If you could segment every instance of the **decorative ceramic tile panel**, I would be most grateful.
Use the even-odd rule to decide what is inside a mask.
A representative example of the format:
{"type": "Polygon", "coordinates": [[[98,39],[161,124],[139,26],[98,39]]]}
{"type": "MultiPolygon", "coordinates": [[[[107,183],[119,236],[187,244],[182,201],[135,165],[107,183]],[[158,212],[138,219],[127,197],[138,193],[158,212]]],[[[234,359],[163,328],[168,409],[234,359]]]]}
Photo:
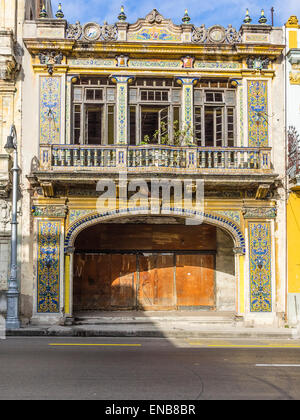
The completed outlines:
{"type": "Polygon", "coordinates": [[[208,62],[198,61],[196,60],[194,67],[196,69],[220,69],[218,70],[227,69],[239,69],[241,68],[241,64],[237,62],[208,62]]]}
{"type": "Polygon", "coordinates": [[[250,280],[250,308],[251,312],[272,312],[272,298],[271,275],[271,226],[269,222],[249,222],[249,258],[250,280]]]}
{"type": "Polygon", "coordinates": [[[151,42],[160,41],[177,42],[181,42],[181,34],[176,34],[171,32],[167,29],[165,28],[161,28],[158,26],[155,26],[147,28],[143,28],[139,31],[135,32],[128,32],[127,36],[127,40],[130,41],[153,41],[151,42]]]}
{"type": "Polygon", "coordinates": [[[187,142],[191,142],[193,135],[193,125],[194,121],[193,114],[193,87],[194,83],[199,79],[196,78],[182,77],[177,79],[177,82],[182,85],[183,93],[182,114],[183,130],[186,130],[186,134],[185,139],[187,142]]]}
{"type": "Polygon", "coordinates": [[[40,78],[40,144],[59,144],[60,142],[61,112],[61,77],[44,77],[44,76],[40,78]]]}
{"type": "Polygon", "coordinates": [[[244,101],[243,97],[244,93],[244,90],[241,86],[239,94],[239,102],[240,120],[240,140],[241,146],[244,146],[244,101]]]}
{"type": "Polygon", "coordinates": [[[37,267],[37,313],[59,313],[60,279],[60,221],[38,221],[38,244],[37,267]]]}
{"type": "Polygon", "coordinates": [[[114,59],[107,59],[77,58],[72,58],[68,59],[68,65],[74,67],[115,67],[116,65],[116,60],[114,59]]]}
{"type": "Polygon", "coordinates": [[[132,76],[113,76],[112,79],[117,85],[117,144],[126,144],[128,139],[128,82],[134,79],[132,76]]]}
{"type": "Polygon", "coordinates": [[[176,68],[174,69],[179,69],[183,66],[181,60],[170,60],[150,59],[146,60],[138,59],[130,59],[129,62],[128,66],[132,68],[156,68],[171,69],[176,68]]]}
{"type": "Polygon", "coordinates": [[[249,147],[268,147],[268,104],[267,81],[254,80],[256,81],[248,81],[248,119],[249,117],[248,125],[249,147]]]}

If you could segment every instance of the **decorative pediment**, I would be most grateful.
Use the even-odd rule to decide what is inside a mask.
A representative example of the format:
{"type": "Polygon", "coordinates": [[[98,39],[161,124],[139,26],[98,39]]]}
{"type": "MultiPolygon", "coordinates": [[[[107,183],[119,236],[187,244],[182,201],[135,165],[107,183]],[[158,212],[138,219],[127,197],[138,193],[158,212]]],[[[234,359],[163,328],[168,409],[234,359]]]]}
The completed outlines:
{"type": "Polygon", "coordinates": [[[139,19],[135,24],[129,25],[127,36],[127,41],[137,41],[160,42],[182,42],[182,30],[181,26],[176,25],[169,19],[165,19],[155,8],[143,19],[139,19]]]}

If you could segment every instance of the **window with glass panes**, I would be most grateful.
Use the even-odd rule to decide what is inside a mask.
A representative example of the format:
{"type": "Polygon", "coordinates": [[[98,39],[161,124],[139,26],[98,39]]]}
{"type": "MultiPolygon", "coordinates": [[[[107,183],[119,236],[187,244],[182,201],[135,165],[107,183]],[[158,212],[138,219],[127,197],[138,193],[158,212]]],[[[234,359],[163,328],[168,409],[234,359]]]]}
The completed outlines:
{"type": "Polygon", "coordinates": [[[175,139],[174,133],[180,129],[181,87],[176,83],[174,79],[156,78],[141,78],[137,77],[135,81],[129,88],[130,129],[130,145],[139,145],[145,141],[155,144],[174,143],[175,139]]]}
{"type": "Polygon", "coordinates": [[[81,77],[77,83],[73,85],[72,97],[72,138],[71,140],[73,144],[102,145],[112,145],[115,141],[116,88],[113,82],[107,77],[98,78],[94,77],[81,77]]]}
{"type": "Polygon", "coordinates": [[[194,131],[195,141],[199,146],[208,147],[235,147],[236,105],[236,92],[231,87],[229,81],[204,80],[200,80],[194,90],[194,131]]]}

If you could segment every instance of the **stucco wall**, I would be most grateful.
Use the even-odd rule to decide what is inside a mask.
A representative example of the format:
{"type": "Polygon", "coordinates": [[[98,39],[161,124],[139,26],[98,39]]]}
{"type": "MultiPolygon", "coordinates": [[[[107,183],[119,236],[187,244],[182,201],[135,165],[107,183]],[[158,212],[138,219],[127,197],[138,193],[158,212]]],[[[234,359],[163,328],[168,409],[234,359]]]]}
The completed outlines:
{"type": "Polygon", "coordinates": [[[216,267],[216,301],[217,310],[224,311],[235,311],[235,265],[233,249],[234,244],[232,240],[228,234],[221,229],[217,229],[217,244],[216,267]]]}

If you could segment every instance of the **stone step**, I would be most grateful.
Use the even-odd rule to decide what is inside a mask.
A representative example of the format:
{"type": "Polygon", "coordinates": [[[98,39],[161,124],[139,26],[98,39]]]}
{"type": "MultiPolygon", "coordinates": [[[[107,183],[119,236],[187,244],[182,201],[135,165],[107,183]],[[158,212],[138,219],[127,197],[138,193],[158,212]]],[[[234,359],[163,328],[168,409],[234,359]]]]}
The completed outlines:
{"type": "Polygon", "coordinates": [[[162,312],[139,312],[135,311],[131,312],[127,311],[123,312],[117,311],[113,313],[111,312],[92,313],[90,314],[86,313],[75,315],[74,320],[74,325],[122,325],[126,324],[131,325],[140,325],[144,324],[149,325],[158,325],[171,324],[180,325],[184,324],[195,325],[225,325],[223,324],[232,325],[234,322],[234,315],[232,312],[224,313],[218,313],[210,311],[197,312],[193,311],[189,312],[186,311],[182,312],[178,311],[162,312]]]}

